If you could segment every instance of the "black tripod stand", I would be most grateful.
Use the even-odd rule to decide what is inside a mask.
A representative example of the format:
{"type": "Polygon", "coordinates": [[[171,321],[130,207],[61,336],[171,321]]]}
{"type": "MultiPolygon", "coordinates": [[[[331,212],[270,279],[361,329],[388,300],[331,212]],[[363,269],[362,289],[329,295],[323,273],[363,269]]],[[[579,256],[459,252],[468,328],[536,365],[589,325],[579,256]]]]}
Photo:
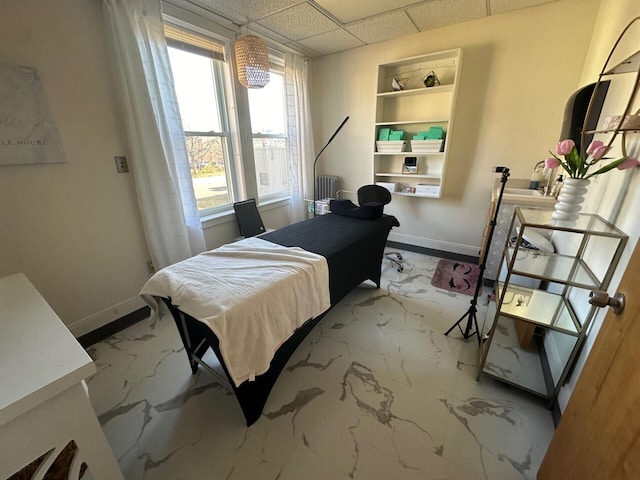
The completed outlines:
{"type": "Polygon", "coordinates": [[[481,343],[481,338],[476,315],[477,311],[477,301],[482,287],[483,277],[490,246],[497,221],[498,214],[506,183],[509,176],[509,169],[506,167],[494,167],[492,171],[498,173],[502,173],[501,182],[501,186],[496,206],[493,217],[491,221],[485,248],[479,266],[479,276],[475,291],[473,298],[470,302],[470,306],[466,313],[444,333],[448,335],[455,327],[459,328],[465,339],[477,334],[479,346],[481,343]],[[468,318],[464,332],[460,324],[467,316],[468,318]],[[471,332],[472,326],[475,326],[475,331],[471,332]]]}

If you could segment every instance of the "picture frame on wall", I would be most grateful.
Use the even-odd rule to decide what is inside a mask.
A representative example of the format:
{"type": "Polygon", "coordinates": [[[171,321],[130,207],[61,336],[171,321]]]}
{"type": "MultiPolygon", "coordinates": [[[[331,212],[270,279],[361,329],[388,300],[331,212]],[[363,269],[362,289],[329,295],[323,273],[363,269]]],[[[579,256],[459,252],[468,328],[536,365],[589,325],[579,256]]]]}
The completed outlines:
{"type": "Polygon", "coordinates": [[[61,163],[66,161],[65,155],[61,141],[47,101],[40,77],[36,69],[32,67],[0,62],[0,90],[3,96],[3,100],[0,104],[0,119],[2,126],[0,133],[0,165],[16,165],[61,163]]]}

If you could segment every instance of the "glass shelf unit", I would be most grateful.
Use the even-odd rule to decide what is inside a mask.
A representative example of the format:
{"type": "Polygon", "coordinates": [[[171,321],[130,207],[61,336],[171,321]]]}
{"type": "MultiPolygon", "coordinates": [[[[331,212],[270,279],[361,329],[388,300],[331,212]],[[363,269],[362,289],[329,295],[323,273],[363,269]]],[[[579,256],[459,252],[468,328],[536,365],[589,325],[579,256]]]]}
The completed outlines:
{"type": "Polygon", "coordinates": [[[560,254],[544,252],[539,250],[519,249],[516,253],[514,247],[507,247],[505,254],[505,260],[509,265],[515,253],[512,273],[557,283],[562,283],[586,289],[596,289],[600,283],[582,259],[560,254]]]}
{"type": "Polygon", "coordinates": [[[484,363],[484,373],[503,382],[537,395],[543,397],[548,396],[548,389],[542,364],[536,351],[531,349],[522,349],[518,343],[513,320],[500,316],[496,322],[497,333],[492,340],[497,348],[490,349],[484,363]]]}
{"type": "Polygon", "coordinates": [[[482,346],[478,380],[484,374],[545,398],[551,407],[576,358],[596,311],[587,301],[589,291],[607,289],[628,238],[622,231],[597,215],[581,214],[575,222],[552,219],[553,210],[515,207],[502,257],[502,268],[496,281],[496,313],[482,346]],[[536,239],[542,234],[555,248],[556,252],[529,249],[523,246],[523,239],[536,239]]]}
{"type": "Polygon", "coordinates": [[[565,298],[561,295],[535,289],[525,288],[512,284],[508,285],[505,292],[504,284],[498,282],[498,295],[501,299],[501,315],[508,317],[564,332],[577,337],[579,326],[565,298]]]}

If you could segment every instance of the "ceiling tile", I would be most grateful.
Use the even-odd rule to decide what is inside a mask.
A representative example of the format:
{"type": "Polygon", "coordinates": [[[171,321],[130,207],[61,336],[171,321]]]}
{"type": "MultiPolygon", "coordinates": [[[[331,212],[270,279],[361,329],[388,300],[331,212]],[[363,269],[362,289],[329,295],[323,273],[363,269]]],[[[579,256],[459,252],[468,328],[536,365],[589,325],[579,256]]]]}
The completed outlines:
{"type": "Polygon", "coordinates": [[[391,1],[387,0],[316,0],[314,1],[344,24],[360,20],[392,10],[396,10],[409,5],[417,3],[417,0],[395,0],[391,1]]]}
{"type": "Polygon", "coordinates": [[[305,46],[323,55],[358,47],[365,44],[343,29],[338,29],[333,31],[325,33],[304,39],[297,42],[305,46]]]}
{"type": "Polygon", "coordinates": [[[424,31],[479,18],[485,17],[487,13],[485,0],[433,0],[405,10],[416,25],[420,31],[424,31]]]}
{"type": "Polygon", "coordinates": [[[298,42],[291,42],[285,45],[300,53],[305,55],[310,58],[318,57],[322,54],[318,52],[306,46],[305,46],[298,42]]]}
{"type": "MultiPolygon", "coordinates": [[[[258,24],[259,23],[252,22],[247,26],[249,34],[254,34],[259,36],[266,40],[270,39],[295,50],[299,53],[311,58],[319,56],[321,55],[317,52],[285,37],[276,32],[274,32],[268,28],[258,24]]],[[[243,26],[243,34],[245,30],[243,26]]]]}
{"type": "Polygon", "coordinates": [[[289,38],[285,37],[274,31],[257,23],[253,22],[244,27],[241,29],[243,34],[248,33],[253,34],[270,39],[276,42],[284,44],[291,42],[289,38]]]}
{"type": "Polygon", "coordinates": [[[314,56],[346,50],[364,45],[400,37],[422,31],[428,30],[485,17],[489,14],[493,15],[552,2],[556,0],[335,0],[164,0],[175,5],[200,14],[203,8],[215,15],[219,15],[239,26],[242,33],[246,30],[314,56]]]}
{"type": "Polygon", "coordinates": [[[490,11],[491,15],[494,15],[528,7],[535,6],[550,2],[556,0],[490,0],[490,11]]]}
{"type": "Polygon", "coordinates": [[[303,3],[264,18],[258,21],[258,23],[293,40],[298,40],[327,32],[335,29],[339,26],[307,3],[303,3]]]}
{"type": "Polygon", "coordinates": [[[248,21],[258,19],[269,15],[302,2],[304,0],[271,0],[267,1],[261,0],[189,0],[192,2],[208,10],[219,14],[238,24],[243,24],[248,21]]]}
{"type": "Polygon", "coordinates": [[[366,43],[374,43],[419,32],[404,11],[397,11],[391,13],[370,18],[366,20],[349,25],[344,27],[350,32],[359,39],[366,43]]]}

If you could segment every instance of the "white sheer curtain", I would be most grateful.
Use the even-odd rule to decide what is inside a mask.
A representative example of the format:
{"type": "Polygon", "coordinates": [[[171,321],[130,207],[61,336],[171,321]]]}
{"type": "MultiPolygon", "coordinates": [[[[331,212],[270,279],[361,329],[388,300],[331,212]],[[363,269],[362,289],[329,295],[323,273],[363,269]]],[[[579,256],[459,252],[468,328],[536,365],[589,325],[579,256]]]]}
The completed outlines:
{"type": "Polygon", "coordinates": [[[162,22],[160,0],[102,0],[112,42],[123,103],[133,172],[146,238],[154,266],[158,269],[190,257],[205,250],[205,242],[194,194],[181,120],[175,93],[162,22]]]}
{"type": "Polygon", "coordinates": [[[291,202],[290,207],[290,221],[295,222],[307,219],[305,198],[310,200],[313,195],[313,170],[314,150],[308,91],[308,61],[297,55],[288,52],[285,56],[285,82],[287,105],[287,115],[290,157],[291,202]]]}

